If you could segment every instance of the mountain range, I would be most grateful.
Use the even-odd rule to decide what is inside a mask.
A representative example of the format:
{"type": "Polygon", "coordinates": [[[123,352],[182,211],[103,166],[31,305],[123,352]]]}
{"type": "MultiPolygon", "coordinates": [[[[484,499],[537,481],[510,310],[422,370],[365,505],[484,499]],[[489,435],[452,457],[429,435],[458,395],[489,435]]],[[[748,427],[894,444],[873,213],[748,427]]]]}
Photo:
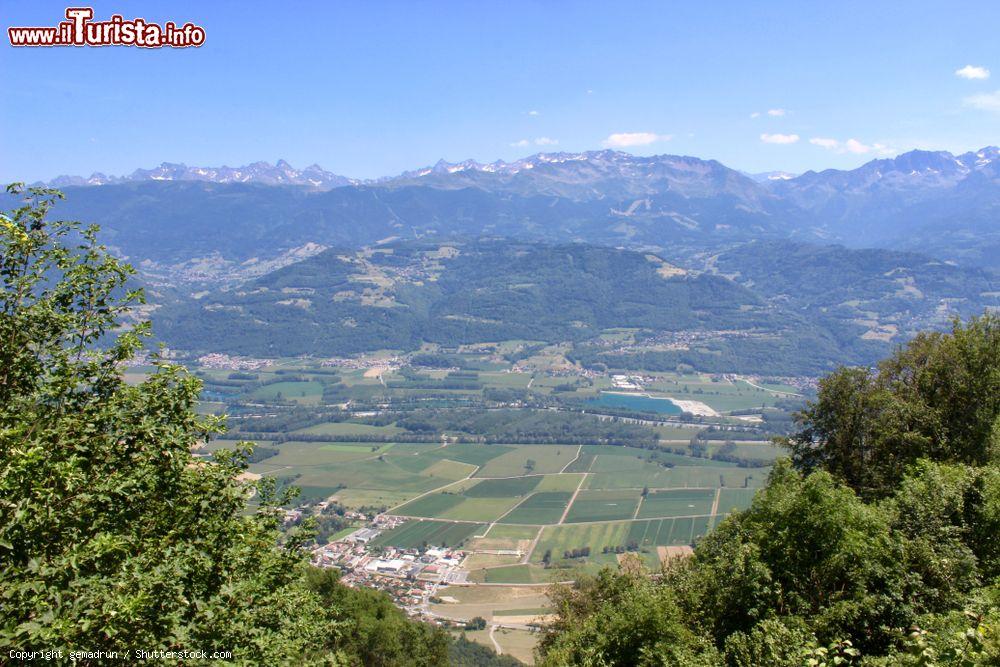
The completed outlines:
{"type": "Polygon", "coordinates": [[[332,174],[315,165],[300,171],[281,160],[274,165],[259,162],[240,168],[206,168],[167,164],[117,179],[97,174],[87,179],[61,177],[50,184],[70,190],[68,213],[103,225],[120,252],[163,274],[182,276],[185,264],[213,259],[228,272],[246,261],[271,261],[308,243],[324,246],[359,246],[387,239],[490,235],[556,242],[571,241],[649,249],[677,259],[756,239],[785,239],[915,251],[944,259],[996,269],[1000,262],[1000,151],[995,146],[958,155],[942,151],[912,151],[891,159],[876,159],[856,169],[749,176],[713,160],[667,155],[641,157],[611,150],[576,153],[542,153],[512,162],[445,162],[387,178],[363,181],[332,174]]]}

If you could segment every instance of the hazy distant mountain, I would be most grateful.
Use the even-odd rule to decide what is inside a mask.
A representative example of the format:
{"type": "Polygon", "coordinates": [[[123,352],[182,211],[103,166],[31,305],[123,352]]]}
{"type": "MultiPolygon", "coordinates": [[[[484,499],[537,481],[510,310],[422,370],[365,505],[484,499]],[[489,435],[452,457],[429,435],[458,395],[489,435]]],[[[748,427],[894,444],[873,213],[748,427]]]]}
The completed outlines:
{"type": "Polygon", "coordinates": [[[770,190],[805,212],[799,227],[833,239],[841,239],[854,245],[888,245],[919,248],[947,256],[963,255],[953,245],[949,235],[972,232],[977,238],[996,233],[1000,212],[1000,150],[994,146],[956,156],[948,152],[912,151],[891,159],[877,159],[850,171],[829,170],[806,173],[796,178],[769,182],[770,190]]]}
{"type": "Polygon", "coordinates": [[[874,160],[854,170],[811,171],[795,177],[783,173],[748,176],[714,161],[673,155],[639,157],[617,151],[539,154],[512,162],[444,162],[389,178],[361,182],[326,172],[315,166],[299,171],[284,162],[212,169],[167,164],[117,179],[96,174],[89,179],[59,178],[52,184],[71,189],[63,214],[103,225],[113,245],[135,262],[151,262],[150,271],[182,280],[190,264],[215,266],[220,279],[233,263],[270,261],[306,244],[358,247],[388,238],[501,236],[533,240],[586,242],[646,249],[684,258],[756,239],[838,242],[851,246],[916,250],[933,256],[997,269],[1000,257],[1000,150],[991,147],[956,156],[946,152],[913,151],[891,159],[874,160]],[[101,183],[103,187],[75,187],[101,183]]]}
{"type": "Polygon", "coordinates": [[[152,169],[138,169],[128,176],[110,176],[100,173],[93,173],[90,177],[70,176],[60,176],[47,183],[53,187],[108,185],[138,181],[198,181],[216,183],[250,183],[268,185],[298,185],[320,190],[354,184],[358,181],[325,171],[318,165],[314,164],[301,170],[296,169],[284,160],[279,160],[273,165],[263,162],[257,162],[241,167],[190,167],[184,164],[163,163],[152,169]]]}
{"type": "Polygon", "coordinates": [[[789,180],[797,177],[797,174],[783,171],[770,171],[759,173],[747,174],[750,178],[759,183],[765,183],[778,180],[789,180]]]}
{"type": "Polygon", "coordinates": [[[383,185],[396,187],[410,185],[449,188],[477,187],[499,192],[506,192],[524,195],[549,195],[583,200],[624,197],[642,197],[670,192],[684,197],[705,198],[730,195],[741,199],[746,205],[760,209],[772,198],[766,189],[760,187],[750,178],[713,160],[704,160],[694,157],[665,155],[642,157],[619,151],[605,150],[580,153],[542,153],[509,163],[502,161],[483,164],[471,160],[459,163],[439,161],[436,165],[379,181],[383,185]]]}

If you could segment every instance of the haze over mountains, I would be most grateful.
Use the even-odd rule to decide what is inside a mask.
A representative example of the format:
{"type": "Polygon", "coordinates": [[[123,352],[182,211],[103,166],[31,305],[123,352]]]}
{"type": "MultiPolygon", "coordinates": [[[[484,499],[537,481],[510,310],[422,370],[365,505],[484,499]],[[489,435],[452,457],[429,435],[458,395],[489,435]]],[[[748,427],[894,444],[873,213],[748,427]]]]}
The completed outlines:
{"type": "Polygon", "coordinates": [[[955,156],[948,152],[912,151],[891,159],[877,159],[855,169],[750,177],[713,160],[667,155],[640,157],[612,150],[577,153],[542,153],[512,162],[446,162],[383,179],[360,181],[327,172],[315,165],[299,171],[282,161],[272,165],[260,162],[238,168],[206,168],[169,164],[117,178],[96,174],[87,179],[60,177],[50,184],[66,188],[103,185],[74,192],[68,207],[114,231],[124,254],[173,265],[200,258],[215,250],[225,261],[267,260],[310,242],[325,245],[371,244],[384,238],[490,234],[523,238],[647,247],[678,257],[721,244],[764,238],[782,238],[921,251],[940,258],[994,268],[1000,261],[1000,151],[995,146],[955,156]],[[172,241],[176,233],[186,241],[182,248],[172,241]],[[204,237],[208,244],[190,243],[193,236],[204,237]]]}
{"type": "Polygon", "coordinates": [[[713,160],[667,155],[640,157],[617,151],[539,154],[516,161],[444,163],[365,183],[312,167],[298,171],[285,162],[207,169],[168,164],[122,178],[56,179],[68,196],[58,215],[100,224],[104,241],[140,269],[142,281],[151,288],[158,334],[175,348],[266,356],[282,354],[337,355],[380,349],[414,350],[426,343],[453,345],[508,339],[571,344],[575,362],[613,368],[675,368],[683,364],[706,370],[790,374],[824,372],[838,363],[869,363],[921,329],[945,327],[953,316],[966,317],[1000,305],[1000,150],[990,147],[956,156],[945,152],[914,151],[849,170],[748,176],[713,160]],[[601,332],[618,327],[634,330],[634,341],[612,352],[600,344],[601,332]]]}

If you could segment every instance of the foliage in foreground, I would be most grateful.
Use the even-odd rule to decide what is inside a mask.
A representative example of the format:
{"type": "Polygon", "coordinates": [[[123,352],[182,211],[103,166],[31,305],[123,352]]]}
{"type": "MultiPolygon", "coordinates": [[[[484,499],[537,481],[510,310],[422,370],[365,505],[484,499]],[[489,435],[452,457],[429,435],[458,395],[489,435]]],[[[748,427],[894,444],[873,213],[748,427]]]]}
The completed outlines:
{"type": "MultiPolygon", "coordinates": [[[[32,189],[24,206],[0,217],[0,645],[25,649],[231,651],[240,664],[446,665],[449,641],[443,631],[411,622],[381,594],[344,588],[331,574],[307,570],[300,547],[307,531],[282,535],[277,507],[284,501],[268,483],[237,481],[246,466],[247,449],[204,463],[190,454],[193,446],[223,429],[221,421],[195,413],[201,384],[178,367],[155,359],[156,372],[131,387],[122,380],[121,365],[136,355],[150,326],[128,319],[143,295],[129,289],[133,270],[110,255],[97,241],[95,228],[81,229],[73,223],[46,221],[46,214],[60,195],[56,191],[32,189]],[[246,512],[248,495],[255,494],[257,511],[246,512]]],[[[14,185],[7,191],[18,196],[24,192],[14,185]]]]}
{"type": "Polygon", "coordinates": [[[780,461],[748,510],[730,516],[698,545],[692,558],[668,563],[654,579],[635,565],[553,589],[558,618],[539,644],[542,665],[724,665],[731,667],[830,665],[1000,665],[1000,359],[1000,316],[988,315],[954,327],[952,334],[925,334],[872,371],[843,368],[822,382],[818,400],[800,416],[801,431],[789,440],[793,459],[780,461]]]}

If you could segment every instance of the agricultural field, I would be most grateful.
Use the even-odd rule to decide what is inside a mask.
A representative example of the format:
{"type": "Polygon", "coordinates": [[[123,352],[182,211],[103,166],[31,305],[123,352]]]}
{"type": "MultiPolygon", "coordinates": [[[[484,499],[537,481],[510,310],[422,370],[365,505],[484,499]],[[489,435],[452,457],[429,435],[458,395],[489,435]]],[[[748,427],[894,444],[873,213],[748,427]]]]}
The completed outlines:
{"type": "Polygon", "coordinates": [[[718,511],[723,514],[738,510],[742,510],[749,507],[753,499],[756,489],[721,489],[718,505],[718,511]]]}
{"type": "Polygon", "coordinates": [[[518,564],[475,570],[470,573],[469,581],[475,583],[498,584],[529,584],[552,583],[558,580],[557,571],[551,571],[529,564],[518,564]]]}
{"type": "Polygon", "coordinates": [[[526,552],[539,532],[539,528],[534,526],[498,524],[491,525],[483,537],[478,537],[469,542],[468,548],[476,550],[510,550],[526,552]]]}
{"type": "Polygon", "coordinates": [[[476,474],[477,477],[505,477],[520,476],[532,473],[557,473],[561,471],[576,458],[579,446],[549,445],[519,445],[499,456],[489,459],[476,474]]]}
{"type": "Polygon", "coordinates": [[[643,468],[630,472],[595,473],[588,477],[586,488],[594,490],[607,489],[675,488],[712,488],[721,487],[744,488],[756,488],[762,486],[766,480],[769,468],[748,469],[724,465],[716,465],[711,461],[702,461],[706,465],[678,466],[669,469],[655,467],[648,464],[643,468]]]}
{"type": "Polygon", "coordinates": [[[542,476],[534,476],[494,479],[483,479],[464,492],[466,497],[489,498],[521,497],[531,492],[542,480],[542,476]]]}
{"type": "Polygon", "coordinates": [[[305,382],[279,382],[263,386],[251,393],[251,398],[270,400],[281,399],[293,401],[298,403],[315,405],[319,403],[323,393],[323,384],[313,381],[305,382]]]}
{"type": "Polygon", "coordinates": [[[457,547],[461,545],[471,536],[480,532],[485,527],[481,524],[425,520],[409,521],[394,529],[380,535],[372,542],[376,546],[390,546],[402,548],[419,548],[423,546],[438,546],[457,547]]]}
{"type": "Polygon", "coordinates": [[[680,516],[710,515],[717,491],[712,490],[671,489],[650,492],[643,500],[636,518],[656,518],[680,516]]]}
{"type": "Polygon", "coordinates": [[[579,474],[562,473],[560,474],[545,475],[542,480],[534,490],[538,492],[575,491],[580,484],[583,475],[579,474]]]}
{"type": "Polygon", "coordinates": [[[566,518],[566,523],[575,523],[599,521],[608,521],[633,518],[640,499],[639,493],[632,491],[610,490],[584,490],[579,493],[571,506],[566,518]]]}
{"type": "Polygon", "coordinates": [[[557,491],[553,492],[536,492],[518,505],[510,512],[500,519],[504,524],[528,524],[541,525],[557,523],[562,516],[572,496],[572,492],[564,491],[557,491]]]}
{"type": "Polygon", "coordinates": [[[463,563],[463,567],[471,571],[475,570],[500,566],[514,565],[520,562],[520,556],[507,554],[479,553],[474,553],[466,558],[463,563]]]}
{"type": "Polygon", "coordinates": [[[541,563],[545,554],[549,553],[553,560],[561,558],[565,551],[590,546],[592,554],[600,554],[604,547],[626,546],[630,522],[620,521],[576,526],[568,524],[545,527],[538,544],[531,556],[531,562],[541,563]]]}
{"type": "Polygon", "coordinates": [[[293,431],[292,434],[326,435],[338,435],[351,436],[360,435],[364,436],[383,435],[391,437],[403,433],[404,429],[392,425],[384,426],[379,426],[350,422],[328,422],[293,431]]]}
{"type": "Polygon", "coordinates": [[[605,554],[605,548],[613,552],[616,548],[637,550],[648,564],[655,565],[658,559],[656,546],[685,546],[693,543],[708,532],[710,525],[710,516],[692,518],[670,518],[573,525],[569,524],[545,527],[540,540],[531,557],[532,562],[541,563],[547,553],[552,563],[565,562],[564,553],[585,548],[590,548],[590,561],[609,564],[617,561],[615,554],[605,554]]]}

